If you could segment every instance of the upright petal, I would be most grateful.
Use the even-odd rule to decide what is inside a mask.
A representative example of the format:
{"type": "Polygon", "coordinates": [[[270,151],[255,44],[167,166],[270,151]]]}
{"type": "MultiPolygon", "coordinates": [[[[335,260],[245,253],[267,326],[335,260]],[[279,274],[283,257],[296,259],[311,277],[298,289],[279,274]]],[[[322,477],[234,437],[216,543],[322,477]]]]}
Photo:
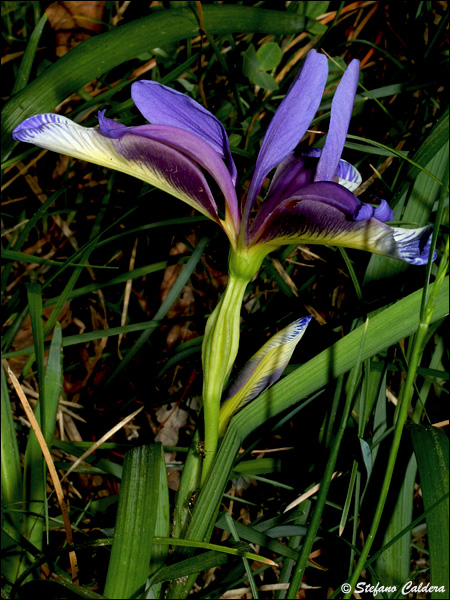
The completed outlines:
{"type": "Polygon", "coordinates": [[[315,177],[315,181],[332,181],[337,172],[348,129],[353,107],[359,76],[359,61],[355,59],[350,64],[343,76],[339,84],[333,99],[332,103],[330,123],[328,134],[319,161],[315,177]]]}
{"type": "Polygon", "coordinates": [[[430,249],[432,226],[413,229],[393,228],[373,217],[362,221],[353,220],[349,214],[334,205],[320,201],[319,195],[314,199],[311,193],[307,199],[301,197],[288,199],[280,205],[253,236],[251,246],[277,247],[287,244],[321,244],[359,249],[386,256],[416,265],[427,264],[430,249]]]}
{"type": "Polygon", "coordinates": [[[297,320],[270,338],[252,358],[246,364],[231,387],[221,408],[219,426],[219,435],[223,435],[231,416],[280,378],[289,361],[296,346],[302,337],[312,317],[308,316],[297,320]]]}
{"type": "Polygon", "coordinates": [[[141,80],[131,85],[131,95],[137,107],[141,113],[152,124],[170,125],[191,132],[205,141],[225,160],[234,184],[236,184],[237,176],[236,168],[231,155],[227,134],[221,122],[207,110],[188,96],[173,89],[151,80],[141,80]]]}
{"type": "Polygon", "coordinates": [[[207,182],[200,168],[182,153],[161,142],[132,134],[126,134],[120,139],[113,139],[102,134],[99,129],[83,127],[60,115],[50,113],[35,116],[25,120],[13,131],[13,139],[30,143],[44,148],[126,173],[151,184],[182,200],[216,222],[221,223],[217,213],[217,207],[207,182]]]}
{"type": "Polygon", "coordinates": [[[244,222],[248,222],[249,215],[267,173],[284,159],[297,145],[305,133],[319,107],[327,78],[328,70],[327,58],[312,49],[308,54],[302,69],[290,88],[286,96],[281,103],[270,124],[262,143],[245,205],[245,217],[244,222]]]}
{"type": "Polygon", "coordinates": [[[240,225],[240,213],[235,188],[229,173],[221,158],[214,149],[200,137],[180,128],[166,125],[145,125],[133,127],[127,127],[108,118],[101,112],[99,116],[99,124],[101,132],[109,137],[120,139],[128,133],[161,142],[182,153],[188,158],[197,163],[211,175],[218,185],[224,196],[227,211],[233,224],[234,235],[236,236],[240,225]]]}

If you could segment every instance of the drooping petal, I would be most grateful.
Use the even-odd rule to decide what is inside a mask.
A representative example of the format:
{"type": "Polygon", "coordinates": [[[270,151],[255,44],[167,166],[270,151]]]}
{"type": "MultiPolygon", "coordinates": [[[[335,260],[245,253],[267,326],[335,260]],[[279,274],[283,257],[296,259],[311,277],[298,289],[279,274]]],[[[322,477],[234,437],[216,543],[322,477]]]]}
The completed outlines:
{"type": "Polygon", "coordinates": [[[248,221],[251,210],[267,173],[284,159],[297,145],[305,133],[319,107],[327,78],[328,70],[327,58],[312,49],[308,54],[302,69],[278,108],[268,128],[262,143],[244,209],[245,216],[244,223],[248,221]]]}
{"type": "Polygon", "coordinates": [[[304,333],[312,317],[308,316],[297,320],[273,336],[262,347],[246,364],[231,387],[221,408],[219,423],[220,436],[224,434],[227,425],[231,416],[280,378],[290,359],[294,350],[304,333]]]}
{"type": "MultiPolygon", "coordinates": [[[[391,227],[392,233],[397,246],[397,252],[401,257],[400,259],[410,264],[417,265],[421,265],[428,264],[433,228],[431,225],[416,229],[408,229],[391,227]]],[[[433,261],[437,258],[436,251],[433,256],[433,261]]]]}
{"type": "Polygon", "coordinates": [[[362,183],[362,177],[358,170],[352,165],[345,160],[341,159],[338,164],[337,173],[338,179],[338,183],[346,188],[352,192],[356,190],[362,183]]]}
{"type": "MultiPolygon", "coordinates": [[[[263,204],[257,216],[251,226],[250,231],[251,239],[256,240],[260,236],[261,232],[273,226],[270,224],[273,215],[278,213],[280,209],[294,201],[294,205],[300,200],[309,200],[317,203],[318,207],[322,203],[333,206],[341,211],[353,220],[358,214],[363,206],[357,197],[353,195],[350,191],[336,183],[332,182],[318,182],[305,185],[298,189],[288,198],[283,197],[282,201],[275,204],[271,202],[267,203],[267,207],[263,204]],[[269,212],[266,208],[270,206],[273,209],[269,212]]],[[[371,210],[366,218],[373,216],[374,208],[370,206],[371,210]]]]}
{"type": "Polygon", "coordinates": [[[348,129],[353,107],[358,82],[360,62],[356,59],[351,61],[340,82],[337,89],[332,102],[330,124],[328,134],[319,161],[315,177],[315,181],[332,181],[337,172],[348,129]]]}
{"type": "Polygon", "coordinates": [[[44,148],[126,173],[151,184],[182,200],[216,222],[220,222],[217,212],[217,207],[206,180],[200,168],[191,160],[166,144],[133,134],[124,135],[121,139],[113,139],[102,134],[99,129],[83,127],[60,115],[49,113],[32,117],[22,122],[12,133],[15,140],[31,143],[44,148]]]}
{"type": "Polygon", "coordinates": [[[227,210],[229,212],[235,234],[239,231],[240,221],[238,202],[234,185],[227,169],[220,156],[201,138],[185,130],[168,125],[147,125],[132,127],[127,127],[108,118],[102,112],[98,114],[100,131],[104,134],[115,139],[119,139],[128,134],[136,135],[163,143],[182,153],[188,158],[196,162],[212,176],[218,185],[224,196],[227,210]]]}
{"type": "Polygon", "coordinates": [[[374,218],[357,222],[347,213],[333,205],[316,200],[311,196],[307,199],[301,197],[289,199],[276,209],[252,239],[252,246],[278,247],[287,244],[323,244],[364,250],[397,259],[415,265],[422,265],[427,263],[430,249],[432,225],[416,229],[393,228],[374,218]]]}
{"type": "Polygon", "coordinates": [[[234,186],[237,179],[237,171],[232,157],[226,132],[220,121],[206,109],[188,96],[173,89],[151,80],[141,80],[131,85],[131,95],[137,107],[141,113],[150,123],[174,126],[192,133],[199,137],[209,144],[226,161],[234,186]]]}

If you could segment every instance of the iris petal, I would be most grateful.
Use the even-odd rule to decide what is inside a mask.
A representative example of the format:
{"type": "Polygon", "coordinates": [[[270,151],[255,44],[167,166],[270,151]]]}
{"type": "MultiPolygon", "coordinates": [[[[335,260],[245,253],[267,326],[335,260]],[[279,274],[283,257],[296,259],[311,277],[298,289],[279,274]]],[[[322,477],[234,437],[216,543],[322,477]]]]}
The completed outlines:
{"type": "MultiPolygon", "coordinates": [[[[337,166],[337,170],[334,176],[329,181],[335,181],[352,192],[357,189],[362,182],[362,177],[358,170],[352,165],[343,159],[339,159],[337,166]]],[[[310,150],[301,154],[301,156],[313,157],[319,159],[321,157],[323,150],[318,148],[311,148],[310,150]]],[[[318,177],[314,177],[314,181],[318,181],[318,177]]]]}
{"type": "Polygon", "coordinates": [[[215,202],[204,175],[197,165],[183,154],[160,142],[131,134],[124,135],[121,139],[113,139],[102,134],[99,129],[83,127],[60,115],[50,113],[31,117],[20,124],[13,132],[13,139],[34,144],[41,147],[123,172],[138,178],[182,200],[216,222],[220,223],[215,202]]]}
{"type": "Polygon", "coordinates": [[[394,214],[385,199],[381,199],[380,205],[376,207],[374,213],[374,217],[379,220],[384,222],[393,220],[394,214]]]}
{"type": "Polygon", "coordinates": [[[338,178],[338,183],[343,186],[347,188],[351,192],[355,191],[362,183],[362,179],[361,175],[357,169],[352,165],[345,160],[341,159],[338,164],[337,172],[338,178]]]}
{"type": "Polygon", "coordinates": [[[332,104],[329,131],[319,161],[315,177],[315,181],[332,181],[337,172],[348,129],[353,107],[358,82],[359,72],[359,60],[353,60],[348,67],[343,76],[339,84],[333,99],[332,104]]]}
{"type": "Polygon", "coordinates": [[[185,130],[168,125],[146,125],[134,127],[127,127],[113,120],[104,117],[103,113],[99,113],[99,122],[100,130],[107,136],[119,139],[128,134],[132,134],[163,143],[180,152],[197,163],[212,176],[220,188],[225,198],[226,206],[233,224],[234,236],[240,227],[240,217],[238,203],[235,188],[229,173],[220,156],[201,138],[185,130]]]}
{"type": "Polygon", "coordinates": [[[231,155],[227,134],[221,122],[207,110],[188,96],[173,89],[154,81],[142,80],[131,85],[131,95],[137,107],[141,113],[150,123],[174,126],[194,134],[207,142],[226,162],[234,185],[237,179],[237,171],[231,155]]]}
{"type": "Polygon", "coordinates": [[[270,338],[253,357],[249,360],[232,385],[222,406],[220,416],[220,435],[224,435],[226,426],[231,416],[280,378],[288,363],[296,346],[302,337],[312,317],[308,316],[297,320],[270,338]]]}
{"type": "Polygon", "coordinates": [[[277,208],[252,240],[252,246],[261,245],[276,247],[287,244],[323,244],[364,250],[397,259],[415,265],[427,264],[432,231],[432,226],[414,229],[393,228],[374,218],[361,221],[354,221],[340,209],[325,203],[299,197],[287,200],[277,208]]]}
{"type": "Polygon", "coordinates": [[[267,173],[284,159],[295,147],[304,135],[320,105],[322,95],[326,82],[328,71],[327,58],[312,49],[308,54],[302,69],[275,113],[264,137],[258,157],[245,205],[245,222],[247,222],[252,208],[267,173]]]}

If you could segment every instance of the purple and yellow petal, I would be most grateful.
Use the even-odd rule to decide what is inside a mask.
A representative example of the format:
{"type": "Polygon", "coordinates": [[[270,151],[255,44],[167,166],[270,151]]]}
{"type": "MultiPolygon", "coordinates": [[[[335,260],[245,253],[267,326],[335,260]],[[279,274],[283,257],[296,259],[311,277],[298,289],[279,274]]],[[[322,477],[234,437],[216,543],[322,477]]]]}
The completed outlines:
{"type": "Polygon", "coordinates": [[[221,122],[212,114],[198,103],[188,96],[173,89],[151,80],[141,80],[131,85],[131,95],[137,107],[141,113],[152,124],[170,125],[187,131],[206,141],[226,162],[234,185],[237,179],[237,171],[231,155],[227,134],[221,122]]]}
{"type": "Polygon", "coordinates": [[[234,414],[280,378],[288,363],[296,346],[302,337],[312,317],[308,316],[297,320],[270,338],[252,358],[246,364],[231,387],[221,407],[219,422],[219,436],[224,435],[228,422],[234,414]]]}
{"type": "Polygon", "coordinates": [[[415,265],[427,264],[432,231],[431,226],[411,230],[391,227],[373,217],[365,220],[357,221],[335,206],[327,203],[301,197],[287,200],[273,213],[264,226],[252,240],[253,246],[277,247],[287,244],[322,244],[363,250],[397,259],[415,265]]]}
{"type": "Polygon", "coordinates": [[[138,178],[182,200],[216,222],[220,222],[217,211],[217,207],[208,184],[200,168],[182,153],[158,141],[132,134],[127,134],[117,139],[103,135],[99,129],[83,127],[60,115],[50,113],[31,117],[20,124],[13,132],[13,139],[35,144],[40,147],[123,172],[138,178]]]}
{"type": "Polygon", "coordinates": [[[216,182],[224,196],[227,215],[226,221],[230,223],[231,232],[235,238],[240,225],[240,216],[235,187],[228,171],[220,156],[201,138],[185,130],[169,125],[145,125],[133,127],[127,127],[105,117],[103,113],[99,113],[99,127],[103,134],[121,140],[126,134],[131,134],[159,142],[181,153],[207,171],[216,182]]]}

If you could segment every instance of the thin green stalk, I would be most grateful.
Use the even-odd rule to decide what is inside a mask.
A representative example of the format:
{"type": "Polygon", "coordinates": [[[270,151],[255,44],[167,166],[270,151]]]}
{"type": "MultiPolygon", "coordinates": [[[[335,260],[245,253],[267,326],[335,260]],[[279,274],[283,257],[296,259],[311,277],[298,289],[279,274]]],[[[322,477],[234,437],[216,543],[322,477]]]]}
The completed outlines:
{"type": "Polygon", "coordinates": [[[235,275],[230,271],[229,280],[225,292],[216,308],[209,318],[205,330],[202,352],[203,372],[204,379],[203,386],[203,400],[205,443],[205,455],[202,473],[202,484],[203,484],[212,464],[218,444],[220,403],[223,390],[235,360],[239,345],[240,323],[240,315],[243,298],[249,280],[235,275]]]}
{"type": "Polygon", "coordinates": [[[434,310],[434,299],[439,290],[448,269],[448,262],[449,244],[447,238],[447,245],[440,264],[435,284],[426,304],[425,308],[422,312],[418,330],[414,340],[406,381],[399,398],[399,411],[385,475],[377,507],[369,533],[352,576],[349,581],[349,591],[343,598],[350,598],[361,573],[365,567],[368,556],[378,530],[389,490],[400,444],[404,426],[408,416],[408,410],[414,389],[414,384],[416,373],[422,354],[424,343],[434,310]]]}
{"type": "Polygon", "coordinates": [[[208,319],[205,330],[202,348],[203,382],[203,400],[205,439],[205,457],[202,472],[202,486],[213,463],[218,443],[220,404],[222,393],[232,369],[239,347],[241,307],[247,285],[258,272],[265,257],[271,250],[266,247],[251,249],[242,248],[230,249],[229,264],[229,277],[226,289],[216,308],[208,319]]]}

